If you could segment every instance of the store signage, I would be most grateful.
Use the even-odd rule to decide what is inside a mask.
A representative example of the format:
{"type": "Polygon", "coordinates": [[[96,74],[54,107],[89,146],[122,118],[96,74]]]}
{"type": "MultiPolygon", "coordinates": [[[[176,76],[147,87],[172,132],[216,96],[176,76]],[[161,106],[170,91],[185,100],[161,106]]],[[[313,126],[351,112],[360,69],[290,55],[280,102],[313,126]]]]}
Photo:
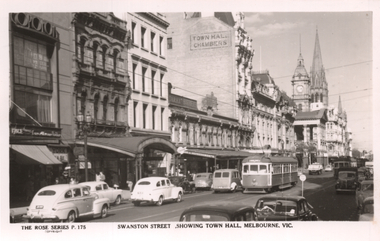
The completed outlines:
{"type": "Polygon", "coordinates": [[[53,154],[57,159],[63,163],[68,163],[68,154],[57,153],[53,153],[53,154]]]}
{"type": "Polygon", "coordinates": [[[39,18],[28,13],[12,13],[11,15],[11,19],[14,24],[18,27],[19,27],[35,31],[55,39],[59,39],[59,34],[55,26],[49,22],[46,21],[39,18]]]}
{"type": "Polygon", "coordinates": [[[219,48],[226,47],[230,46],[231,38],[230,32],[217,32],[213,33],[197,34],[190,36],[190,49],[193,50],[207,49],[214,48],[219,48]]]}
{"type": "Polygon", "coordinates": [[[172,94],[170,94],[169,97],[169,102],[170,104],[174,104],[179,105],[183,107],[187,107],[193,109],[197,109],[197,101],[195,100],[190,99],[180,96],[172,94]]]}
{"type": "Polygon", "coordinates": [[[51,137],[56,137],[60,138],[61,136],[61,134],[55,131],[41,130],[37,130],[22,128],[11,128],[10,131],[10,135],[23,135],[32,136],[51,137]]]}

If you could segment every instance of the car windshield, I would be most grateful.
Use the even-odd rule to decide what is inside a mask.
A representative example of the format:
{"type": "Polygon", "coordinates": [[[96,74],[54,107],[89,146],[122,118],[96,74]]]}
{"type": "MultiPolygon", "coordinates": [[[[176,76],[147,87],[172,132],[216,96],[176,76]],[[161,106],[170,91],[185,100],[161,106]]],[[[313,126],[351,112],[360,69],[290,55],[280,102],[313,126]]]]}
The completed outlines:
{"type": "Polygon", "coordinates": [[[257,206],[256,205],[257,211],[259,216],[271,216],[275,215],[280,216],[296,216],[297,204],[295,201],[285,200],[259,200],[257,206]]]}
{"type": "Polygon", "coordinates": [[[57,193],[55,191],[51,190],[45,190],[40,192],[39,191],[38,196],[53,196],[57,193]]]}
{"type": "Polygon", "coordinates": [[[339,178],[355,178],[355,176],[356,176],[354,172],[339,172],[339,178]]]}
{"type": "Polygon", "coordinates": [[[189,213],[185,215],[181,218],[181,221],[186,221],[184,222],[193,221],[199,221],[212,222],[229,221],[229,220],[228,216],[227,216],[222,213],[211,213],[203,212],[205,213],[198,212],[194,212],[196,213],[189,213]]]}

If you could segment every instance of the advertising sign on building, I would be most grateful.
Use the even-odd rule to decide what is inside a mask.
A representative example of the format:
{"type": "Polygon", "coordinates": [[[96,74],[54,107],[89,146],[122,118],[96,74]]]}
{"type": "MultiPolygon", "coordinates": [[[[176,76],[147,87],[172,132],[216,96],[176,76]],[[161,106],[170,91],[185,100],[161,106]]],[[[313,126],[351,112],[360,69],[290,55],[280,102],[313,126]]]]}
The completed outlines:
{"type": "Polygon", "coordinates": [[[231,37],[230,32],[224,32],[207,33],[201,34],[195,34],[190,36],[190,49],[193,50],[207,49],[214,48],[221,48],[230,46],[231,37]]]}

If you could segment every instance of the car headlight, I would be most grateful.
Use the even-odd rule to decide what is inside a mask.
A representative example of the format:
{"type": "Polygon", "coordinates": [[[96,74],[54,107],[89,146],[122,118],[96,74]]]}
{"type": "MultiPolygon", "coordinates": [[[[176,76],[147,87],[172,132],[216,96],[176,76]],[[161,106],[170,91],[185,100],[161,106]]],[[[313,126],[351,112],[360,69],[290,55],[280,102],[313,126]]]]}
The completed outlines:
{"type": "Polygon", "coordinates": [[[99,195],[96,194],[95,197],[95,199],[99,199],[99,195]]]}

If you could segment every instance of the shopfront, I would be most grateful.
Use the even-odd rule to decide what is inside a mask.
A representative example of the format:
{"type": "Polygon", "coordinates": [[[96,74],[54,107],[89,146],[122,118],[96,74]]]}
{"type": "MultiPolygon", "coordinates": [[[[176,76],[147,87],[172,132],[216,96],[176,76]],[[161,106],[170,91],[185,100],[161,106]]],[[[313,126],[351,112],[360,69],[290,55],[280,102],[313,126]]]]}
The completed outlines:
{"type": "MultiPolygon", "coordinates": [[[[141,178],[151,176],[164,176],[168,174],[170,167],[174,161],[174,155],[176,152],[176,147],[169,141],[163,138],[152,136],[135,136],[137,137],[113,138],[88,138],[87,145],[88,167],[89,181],[95,180],[95,175],[102,170],[106,177],[106,181],[110,186],[117,185],[121,188],[125,188],[127,180],[134,183],[141,178]]],[[[83,182],[84,169],[79,167],[84,166],[77,156],[78,176],[78,180],[83,182]]],[[[69,143],[74,148],[84,146],[84,142],[80,140],[69,143]]]]}

